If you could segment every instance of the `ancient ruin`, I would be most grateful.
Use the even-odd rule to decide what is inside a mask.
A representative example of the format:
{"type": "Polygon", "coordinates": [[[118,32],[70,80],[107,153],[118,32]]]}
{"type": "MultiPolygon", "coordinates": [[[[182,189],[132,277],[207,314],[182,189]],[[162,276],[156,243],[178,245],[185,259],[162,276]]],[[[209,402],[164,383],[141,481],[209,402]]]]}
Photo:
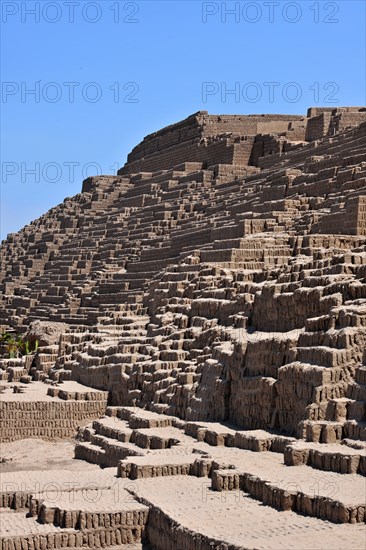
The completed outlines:
{"type": "Polygon", "coordinates": [[[210,115],[204,110],[148,136],[134,148],[117,175],[90,177],[83,182],[82,190],[2,242],[0,288],[1,357],[0,362],[0,550],[39,550],[59,548],[150,548],[158,550],[321,549],[326,548],[360,550],[366,545],[366,107],[310,108],[307,115],[210,115]]]}

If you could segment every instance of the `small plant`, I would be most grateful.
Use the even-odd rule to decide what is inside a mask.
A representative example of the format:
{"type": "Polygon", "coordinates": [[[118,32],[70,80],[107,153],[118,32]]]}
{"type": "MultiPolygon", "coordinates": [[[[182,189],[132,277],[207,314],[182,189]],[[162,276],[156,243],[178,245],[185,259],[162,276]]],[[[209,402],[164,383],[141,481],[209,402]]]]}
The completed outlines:
{"type": "Polygon", "coordinates": [[[30,354],[30,344],[28,340],[27,340],[24,345],[25,354],[27,355],[30,354]]]}
{"type": "Polygon", "coordinates": [[[33,350],[32,347],[31,342],[28,340],[24,340],[26,341],[22,341],[22,352],[26,355],[33,354],[31,353],[36,353],[38,350],[39,344],[38,340],[35,340],[33,350]]]}
{"type": "Polygon", "coordinates": [[[24,340],[20,337],[16,337],[6,332],[0,335],[0,354],[4,356],[5,354],[9,358],[18,358],[19,356],[32,354],[37,353],[39,346],[39,341],[35,340],[33,347],[32,342],[28,340],[24,340]]]}
{"type": "Polygon", "coordinates": [[[9,333],[5,332],[0,335],[0,352],[2,356],[5,352],[6,354],[6,349],[9,341],[12,337],[9,333]]]}
{"type": "Polygon", "coordinates": [[[20,353],[20,339],[17,340],[16,338],[12,337],[11,338],[7,340],[6,347],[6,351],[9,356],[9,358],[18,358],[20,353]]]}

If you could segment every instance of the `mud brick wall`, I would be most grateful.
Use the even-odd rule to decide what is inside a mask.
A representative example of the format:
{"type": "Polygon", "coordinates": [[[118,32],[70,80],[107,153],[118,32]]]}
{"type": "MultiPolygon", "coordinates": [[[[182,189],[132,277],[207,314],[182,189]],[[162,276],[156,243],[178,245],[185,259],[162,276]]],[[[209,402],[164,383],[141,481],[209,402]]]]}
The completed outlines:
{"type": "Polygon", "coordinates": [[[144,158],[158,151],[186,141],[191,141],[197,138],[215,136],[225,133],[234,133],[242,135],[255,135],[259,133],[270,132],[271,127],[278,132],[286,130],[291,122],[296,121],[303,121],[305,117],[292,115],[242,115],[210,115],[205,111],[201,111],[180,122],[168,126],[160,130],[145,137],[141,143],[136,146],[128,156],[128,163],[139,159],[144,158]]]}
{"type": "Polygon", "coordinates": [[[300,420],[305,417],[307,405],[316,399],[319,405],[320,397],[316,395],[316,388],[321,387],[330,379],[332,373],[323,368],[320,368],[316,366],[304,365],[300,363],[293,363],[280,368],[275,388],[276,397],[275,398],[275,424],[282,430],[289,431],[295,433],[300,420]]]}
{"type": "Polygon", "coordinates": [[[288,115],[270,115],[256,116],[224,115],[220,116],[210,115],[203,111],[191,116],[177,124],[171,125],[155,133],[148,135],[128,156],[128,162],[117,174],[135,173],[145,171],[157,171],[171,168],[185,162],[205,162],[208,166],[220,163],[225,164],[249,164],[253,140],[258,133],[285,132],[290,128],[294,129],[301,126],[304,134],[306,123],[305,117],[288,115]],[[223,142],[220,147],[215,147],[209,142],[209,138],[221,136],[224,134],[251,137],[246,146],[230,148],[230,143],[223,142]]]}
{"type": "MultiPolygon", "coordinates": [[[[180,548],[188,550],[195,550],[198,548],[201,550],[210,550],[215,547],[220,548],[216,545],[217,541],[209,536],[195,532],[183,527],[160,509],[152,505],[150,512],[149,521],[147,525],[147,537],[152,546],[164,550],[170,550],[173,548],[180,548]]],[[[219,546],[228,550],[239,550],[239,546],[225,544],[219,546]]]]}
{"type": "Polygon", "coordinates": [[[254,135],[262,133],[279,132],[285,132],[293,124],[304,124],[305,118],[301,116],[285,115],[270,115],[208,115],[203,115],[200,120],[203,128],[203,132],[205,136],[216,135],[224,132],[237,133],[243,135],[254,135]]]}
{"type": "Polygon", "coordinates": [[[300,288],[291,294],[286,293],[282,294],[277,292],[275,286],[263,287],[262,293],[257,296],[254,306],[253,313],[253,324],[257,330],[270,331],[287,331],[297,329],[303,327],[308,318],[327,314],[331,308],[342,303],[342,296],[336,293],[332,295],[323,295],[325,289],[321,288],[300,288]]]}
{"type": "MultiPolygon", "coordinates": [[[[338,221],[338,232],[340,227],[344,226],[344,233],[355,235],[366,235],[366,195],[362,195],[355,197],[350,197],[347,201],[345,207],[345,212],[341,212],[343,219],[338,221]]],[[[334,215],[332,216],[336,218],[338,216],[334,215]]]]}
{"type": "Polygon", "coordinates": [[[42,523],[52,523],[56,526],[67,529],[75,529],[86,530],[96,526],[96,525],[103,530],[106,530],[112,526],[128,529],[133,529],[137,532],[133,540],[141,540],[141,535],[144,535],[144,529],[148,516],[148,512],[145,508],[141,509],[130,510],[114,512],[85,512],[82,510],[65,510],[57,506],[53,507],[39,501],[34,503],[34,507],[39,509],[38,520],[42,523]]]}
{"type": "Polygon", "coordinates": [[[354,127],[359,125],[366,121],[366,112],[365,108],[343,108],[337,109],[315,108],[309,109],[308,114],[310,118],[307,125],[305,141],[311,141],[320,139],[325,136],[329,135],[331,136],[348,128],[354,127]]]}
{"type": "Polygon", "coordinates": [[[220,491],[242,489],[244,492],[249,493],[251,497],[261,501],[264,504],[283,511],[295,510],[299,513],[320,518],[336,523],[364,523],[365,519],[365,506],[346,505],[335,499],[320,495],[303,493],[301,490],[289,491],[284,487],[280,487],[257,476],[233,470],[223,470],[216,470],[212,478],[212,489],[220,491]]]}
{"type": "Polygon", "coordinates": [[[356,223],[355,234],[362,235],[366,235],[366,195],[362,195],[352,200],[349,200],[350,210],[352,209],[353,204],[356,211],[356,223]]]}
{"type": "Polygon", "coordinates": [[[59,533],[37,534],[23,535],[25,536],[5,537],[0,539],[0,550],[10,550],[27,548],[52,550],[62,548],[68,548],[72,549],[79,548],[100,548],[112,545],[118,547],[122,545],[139,543],[141,540],[141,527],[106,527],[103,529],[92,529],[75,532],[63,531],[59,533]]]}
{"type": "Polygon", "coordinates": [[[343,445],[338,453],[333,449],[327,452],[315,447],[299,447],[295,444],[293,445],[289,444],[284,451],[284,460],[286,465],[295,466],[305,464],[310,465],[317,469],[328,471],[333,471],[347,474],[349,473],[353,474],[357,473],[366,476],[366,455],[360,450],[353,449],[345,451],[343,445]]]}
{"type": "Polygon", "coordinates": [[[76,401],[27,402],[22,402],[13,401],[9,402],[0,402],[0,442],[12,441],[29,438],[53,439],[54,438],[69,438],[75,435],[77,428],[80,424],[97,418],[104,414],[107,405],[106,401],[76,401]]]}
{"type": "Polygon", "coordinates": [[[225,164],[235,164],[248,165],[251,154],[254,136],[246,137],[246,140],[236,142],[232,139],[223,136],[214,141],[207,140],[201,142],[200,137],[193,140],[175,144],[151,154],[146,158],[138,159],[131,162],[119,171],[120,175],[127,171],[131,173],[146,172],[156,172],[160,170],[169,169],[186,162],[199,162],[209,166],[215,165],[220,163],[225,164]]]}
{"type": "MultiPolygon", "coordinates": [[[[84,182],[82,193],[55,208],[4,242],[1,259],[5,268],[0,287],[0,321],[25,328],[31,320],[46,317],[71,325],[56,358],[46,354],[40,365],[52,380],[76,380],[98,389],[110,390],[110,404],[142,406],[191,420],[234,420],[246,427],[272,427],[295,433],[299,422],[339,421],[328,412],[339,397],[355,400],[348,408],[344,433],[360,433],[364,422],[360,405],[364,389],[349,380],[360,359],[360,345],[348,333],[365,318],[358,300],[366,298],[365,229],[366,123],[338,135],[329,132],[361,120],[365,112],[359,109],[314,109],[310,112],[309,132],[321,137],[312,143],[296,143],[290,139],[301,135],[308,118],[287,116],[209,116],[205,111],[149,136],[133,150],[124,169],[130,176],[90,178],[84,182]],[[328,385],[322,378],[315,386],[308,378],[308,366],[335,371],[328,385]],[[258,167],[246,167],[257,132],[258,167]],[[335,312],[350,301],[353,305],[344,324],[335,312]],[[347,340],[335,341],[334,331],[347,329],[347,340]],[[244,347],[247,330],[249,343],[246,352],[235,354],[237,343],[244,347]],[[315,335],[305,334],[295,346],[293,337],[306,328],[315,335]]],[[[24,425],[32,436],[38,428],[37,422],[24,425]]],[[[309,374],[318,381],[318,369],[309,374]]],[[[7,431],[15,426],[3,424],[7,431]]]]}
{"type": "Polygon", "coordinates": [[[307,127],[306,136],[306,141],[313,141],[319,139],[324,136],[328,134],[329,129],[332,116],[331,112],[324,112],[316,116],[315,116],[309,120],[307,127]]]}
{"type": "Polygon", "coordinates": [[[324,234],[338,234],[361,235],[366,235],[366,195],[361,195],[354,197],[350,197],[346,202],[344,208],[335,208],[330,214],[325,216],[314,226],[313,231],[324,234]]]}
{"type": "Polygon", "coordinates": [[[239,425],[245,426],[248,429],[259,429],[271,426],[275,400],[275,379],[267,377],[249,377],[243,378],[232,383],[232,393],[230,397],[230,420],[239,425]]]}
{"type": "Polygon", "coordinates": [[[129,186],[129,179],[113,176],[93,176],[87,178],[83,181],[82,188],[82,193],[92,193],[96,191],[106,191],[110,185],[116,185],[118,184],[121,191],[129,186]]]}
{"type": "Polygon", "coordinates": [[[334,116],[331,124],[331,133],[341,132],[348,128],[357,126],[366,121],[366,109],[357,112],[353,112],[343,111],[338,114],[334,116]]]}
{"type": "Polygon", "coordinates": [[[285,141],[285,137],[280,137],[274,134],[268,134],[266,135],[258,135],[255,139],[253,146],[251,161],[252,165],[258,166],[258,158],[266,156],[273,154],[278,154],[282,152],[285,141]]]}
{"type": "Polygon", "coordinates": [[[308,118],[312,118],[320,115],[323,113],[330,113],[330,114],[334,111],[334,107],[310,107],[309,109],[308,107],[307,114],[308,118]]]}

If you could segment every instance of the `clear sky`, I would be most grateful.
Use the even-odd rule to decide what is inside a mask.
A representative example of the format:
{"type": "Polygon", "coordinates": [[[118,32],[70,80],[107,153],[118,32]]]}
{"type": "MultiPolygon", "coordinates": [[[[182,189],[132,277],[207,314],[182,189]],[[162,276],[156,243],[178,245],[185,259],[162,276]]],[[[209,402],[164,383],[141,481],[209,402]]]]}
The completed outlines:
{"type": "Polygon", "coordinates": [[[213,114],[236,113],[305,113],[309,106],[365,105],[365,1],[245,1],[241,2],[161,1],[149,0],[134,2],[113,0],[1,1],[2,35],[1,156],[1,238],[18,230],[53,206],[80,191],[83,178],[88,175],[113,173],[125,162],[128,152],[147,134],[200,110],[206,110],[213,114]]]}

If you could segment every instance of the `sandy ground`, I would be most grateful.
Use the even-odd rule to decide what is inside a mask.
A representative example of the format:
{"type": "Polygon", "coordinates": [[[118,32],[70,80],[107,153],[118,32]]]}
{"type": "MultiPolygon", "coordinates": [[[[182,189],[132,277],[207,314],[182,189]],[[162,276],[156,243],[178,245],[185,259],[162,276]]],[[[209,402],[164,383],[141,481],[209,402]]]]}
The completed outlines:
{"type": "MultiPolygon", "coordinates": [[[[280,512],[249,497],[243,491],[215,492],[210,489],[211,481],[207,478],[198,478],[191,476],[173,476],[124,481],[128,491],[144,504],[151,504],[162,509],[164,513],[190,531],[253,550],[284,550],[290,548],[298,550],[364,550],[366,546],[366,533],[364,524],[335,524],[315,518],[302,516],[292,512],[280,512]]],[[[78,483],[80,488],[91,483],[100,487],[110,488],[123,480],[116,478],[116,468],[103,469],[83,461],[73,459],[74,451],[74,440],[51,442],[34,439],[1,444],[0,456],[13,460],[0,464],[0,478],[3,483],[19,483],[23,480],[30,488],[57,481],[63,488],[63,484],[78,483]]],[[[226,463],[232,463],[244,471],[248,471],[275,482],[281,486],[296,483],[305,493],[337,491],[334,497],[351,503],[363,501],[366,494],[366,481],[362,476],[338,474],[311,469],[307,466],[287,467],[283,464],[283,455],[276,453],[256,453],[235,448],[214,447],[191,440],[195,449],[208,452],[211,457],[226,463]]],[[[164,464],[176,453],[180,459],[189,456],[189,451],[184,445],[163,451],[155,450],[135,459],[142,462],[158,461],[164,464]]],[[[28,521],[24,514],[3,510],[1,515],[11,529],[18,533],[38,528],[34,521],[28,521]]],[[[130,550],[142,550],[142,545],[135,545],[130,550]]],[[[111,503],[110,498],[106,498],[107,509],[111,503]]]]}
{"type": "Polygon", "coordinates": [[[6,462],[0,463],[0,474],[3,472],[49,470],[59,470],[63,469],[68,470],[95,469],[95,466],[86,462],[74,459],[74,452],[75,442],[72,440],[60,440],[56,442],[52,442],[36,439],[26,439],[8,443],[1,443],[0,448],[0,459],[5,458],[6,462]]]}
{"type": "MultiPolygon", "coordinates": [[[[1,398],[2,402],[12,402],[16,401],[21,402],[59,402],[59,397],[48,395],[47,391],[53,387],[40,381],[34,381],[30,384],[25,385],[18,382],[14,382],[2,384],[2,390],[1,398]],[[22,393],[13,393],[13,387],[16,386],[24,388],[22,393]]],[[[77,392],[81,394],[92,393],[97,394],[101,394],[101,391],[85,386],[74,381],[66,381],[56,388],[69,393],[77,392]]]]}
{"type": "MultiPolygon", "coordinates": [[[[100,487],[100,497],[94,507],[108,509],[121,508],[121,498],[124,503],[124,507],[131,509],[140,509],[141,505],[136,501],[132,495],[124,490],[116,491],[117,484],[132,486],[131,482],[127,480],[116,479],[116,468],[101,469],[95,465],[73,458],[75,442],[71,440],[62,440],[55,442],[50,442],[34,439],[30,439],[0,444],[0,458],[13,459],[8,462],[0,463],[0,489],[12,488],[15,484],[23,489],[37,492],[47,489],[49,499],[55,498],[55,502],[59,505],[64,504],[66,509],[74,509],[82,496],[86,499],[83,507],[93,507],[93,487],[100,487]],[[106,496],[112,486],[112,500],[106,496]],[[60,492],[67,490],[72,487],[70,495],[60,492]],[[83,486],[88,489],[82,491],[83,486]]],[[[22,534],[60,532],[62,531],[51,524],[43,525],[37,522],[35,518],[27,517],[24,511],[16,511],[8,509],[0,508],[0,536],[18,536],[22,534]]],[[[131,545],[115,546],[107,550],[151,550],[149,545],[135,543],[131,545]]]]}
{"type": "Polygon", "coordinates": [[[364,524],[335,524],[314,518],[302,516],[292,512],[280,512],[246,496],[242,491],[231,491],[227,493],[219,493],[209,490],[210,479],[187,476],[174,476],[176,477],[153,478],[137,480],[134,492],[138,498],[157,506],[187,529],[247,548],[269,550],[286,550],[292,548],[298,550],[364,550],[366,546],[366,534],[364,524]]]}
{"type": "Polygon", "coordinates": [[[289,490],[295,489],[309,495],[319,495],[339,500],[348,505],[363,505],[366,500],[366,478],[356,474],[342,474],[334,472],[314,469],[306,465],[291,467],[285,465],[283,455],[279,453],[265,452],[257,453],[236,448],[220,447],[213,447],[200,442],[196,447],[206,451],[219,462],[230,463],[241,471],[250,473],[268,481],[279,487],[289,490]]]}

